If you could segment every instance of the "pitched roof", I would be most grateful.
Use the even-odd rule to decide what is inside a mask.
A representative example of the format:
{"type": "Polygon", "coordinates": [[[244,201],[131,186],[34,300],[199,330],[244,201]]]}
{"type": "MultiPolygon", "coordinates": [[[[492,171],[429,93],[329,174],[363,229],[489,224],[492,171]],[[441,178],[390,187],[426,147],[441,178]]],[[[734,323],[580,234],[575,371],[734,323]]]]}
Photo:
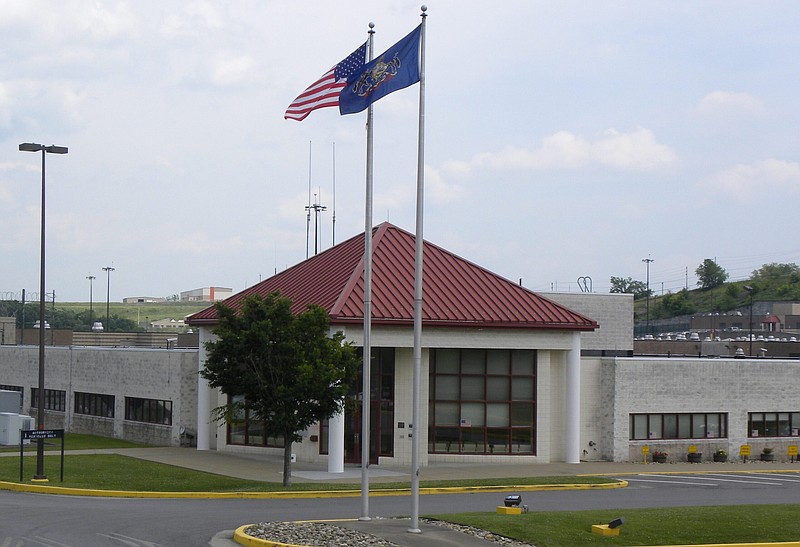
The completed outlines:
{"type": "MultiPolygon", "coordinates": [[[[599,324],[590,319],[428,242],[423,243],[423,325],[454,327],[595,330],[599,324]]],[[[362,323],[364,303],[364,237],[362,233],[226,299],[224,304],[236,309],[246,297],[253,295],[265,296],[277,290],[293,302],[292,311],[300,314],[309,304],[318,304],[328,311],[332,324],[362,323]]],[[[415,236],[389,223],[384,223],[373,229],[372,308],[372,325],[413,325],[415,236]]],[[[215,324],[217,320],[216,309],[209,307],[189,317],[186,322],[194,325],[215,324]]]]}

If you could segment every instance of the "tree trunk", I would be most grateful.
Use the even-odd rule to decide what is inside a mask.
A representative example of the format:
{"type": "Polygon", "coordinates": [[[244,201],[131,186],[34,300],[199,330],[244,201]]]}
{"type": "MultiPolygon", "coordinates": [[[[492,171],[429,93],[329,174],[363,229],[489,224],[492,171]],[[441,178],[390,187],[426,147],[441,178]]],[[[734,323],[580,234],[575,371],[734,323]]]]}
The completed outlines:
{"type": "Polygon", "coordinates": [[[291,464],[292,444],[289,440],[285,442],[284,453],[283,480],[283,486],[287,487],[291,485],[291,464]]]}

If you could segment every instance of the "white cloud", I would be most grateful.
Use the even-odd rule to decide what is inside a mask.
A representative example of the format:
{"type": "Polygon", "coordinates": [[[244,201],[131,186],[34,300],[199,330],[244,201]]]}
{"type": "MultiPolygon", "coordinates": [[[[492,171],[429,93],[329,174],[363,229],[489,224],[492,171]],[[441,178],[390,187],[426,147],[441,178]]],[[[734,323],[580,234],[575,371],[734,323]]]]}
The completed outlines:
{"type": "Polygon", "coordinates": [[[746,202],[759,195],[772,196],[776,192],[787,192],[796,193],[800,187],[800,163],[774,159],[768,159],[749,164],[739,164],[719,173],[713,177],[706,185],[713,190],[718,191],[739,201],[746,202]]]}
{"type": "Polygon", "coordinates": [[[535,171],[549,169],[576,169],[600,166],[623,170],[644,171],[658,169],[673,163],[676,159],[675,153],[667,146],[657,142],[652,131],[641,128],[628,133],[621,133],[614,129],[609,129],[593,141],[567,131],[560,131],[541,140],[540,146],[533,148],[508,147],[498,152],[480,153],[467,162],[450,162],[443,165],[449,173],[463,176],[477,169],[509,170],[514,169],[535,171]]]}
{"type": "Polygon", "coordinates": [[[255,62],[251,57],[247,56],[229,57],[219,56],[215,61],[213,68],[212,79],[217,85],[227,86],[237,84],[245,80],[255,72],[255,62]]]}
{"type": "Polygon", "coordinates": [[[708,94],[701,99],[697,107],[697,111],[703,115],[715,117],[745,116],[749,117],[762,115],[765,110],[764,106],[761,100],[747,93],[739,92],[715,91],[708,94]]]}
{"type": "Polygon", "coordinates": [[[455,201],[462,195],[464,190],[462,186],[446,181],[439,169],[426,165],[425,168],[425,191],[426,197],[437,203],[449,203],[455,201]]]}

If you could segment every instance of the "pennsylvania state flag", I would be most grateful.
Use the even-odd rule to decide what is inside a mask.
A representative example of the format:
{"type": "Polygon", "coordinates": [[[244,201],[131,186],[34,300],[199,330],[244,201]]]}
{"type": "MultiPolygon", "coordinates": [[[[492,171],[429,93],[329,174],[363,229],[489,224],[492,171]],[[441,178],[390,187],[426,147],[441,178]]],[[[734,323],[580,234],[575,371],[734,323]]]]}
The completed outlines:
{"type": "Polygon", "coordinates": [[[379,99],[395,91],[402,89],[420,81],[419,66],[419,54],[421,30],[421,25],[377,58],[363,66],[361,70],[355,72],[347,79],[347,84],[339,96],[339,108],[342,115],[360,112],[379,99]]]}

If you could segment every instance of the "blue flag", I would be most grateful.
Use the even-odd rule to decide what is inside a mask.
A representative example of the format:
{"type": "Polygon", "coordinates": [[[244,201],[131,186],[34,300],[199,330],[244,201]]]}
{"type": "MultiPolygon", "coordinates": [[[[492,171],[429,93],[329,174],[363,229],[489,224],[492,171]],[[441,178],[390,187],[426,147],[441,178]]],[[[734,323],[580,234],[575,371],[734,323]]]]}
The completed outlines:
{"type": "Polygon", "coordinates": [[[421,30],[421,25],[377,58],[371,61],[355,72],[348,78],[347,84],[339,96],[339,108],[342,115],[360,112],[366,109],[369,105],[388,94],[414,84],[420,81],[419,66],[419,54],[421,30]]]}

